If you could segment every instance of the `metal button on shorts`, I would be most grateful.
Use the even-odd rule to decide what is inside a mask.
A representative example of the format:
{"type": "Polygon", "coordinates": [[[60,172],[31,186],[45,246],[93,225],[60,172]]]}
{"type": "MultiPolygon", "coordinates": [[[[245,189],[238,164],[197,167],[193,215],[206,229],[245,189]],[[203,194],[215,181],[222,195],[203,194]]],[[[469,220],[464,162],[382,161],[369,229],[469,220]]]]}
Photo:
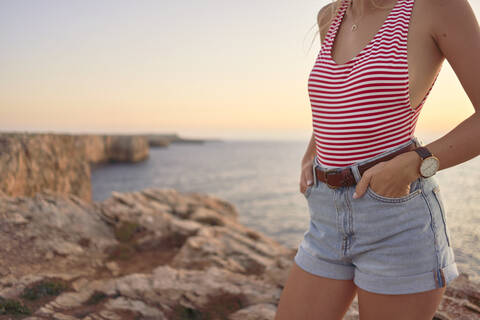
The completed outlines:
{"type": "MultiPolygon", "coordinates": [[[[452,241],[446,222],[445,207],[440,187],[435,176],[427,178],[421,177],[411,183],[409,195],[397,198],[386,197],[376,193],[369,187],[362,197],[353,200],[354,186],[345,186],[333,189],[316,179],[314,170],[314,182],[305,192],[310,218],[309,229],[305,232],[294,259],[299,267],[312,274],[335,279],[352,279],[357,286],[368,291],[384,294],[403,294],[421,292],[445,286],[459,275],[452,247],[452,241]]],[[[410,143],[422,144],[418,137],[413,137],[406,143],[395,147],[381,154],[350,166],[357,182],[361,179],[358,169],[359,165],[376,159],[401,148],[410,143]]],[[[314,157],[314,166],[321,166],[314,157]]]]}

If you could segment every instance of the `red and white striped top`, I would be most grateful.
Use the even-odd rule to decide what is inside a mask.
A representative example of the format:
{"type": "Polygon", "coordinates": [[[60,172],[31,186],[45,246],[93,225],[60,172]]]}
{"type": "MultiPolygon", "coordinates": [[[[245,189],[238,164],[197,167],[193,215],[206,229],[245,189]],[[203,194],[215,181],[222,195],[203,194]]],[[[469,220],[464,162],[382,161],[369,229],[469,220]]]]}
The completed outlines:
{"type": "Polygon", "coordinates": [[[337,64],[333,59],[331,53],[332,45],[346,10],[351,0],[342,0],[342,3],[327,33],[308,79],[308,89],[312,112],[313,129],[316,145],[316,162],[325,167],[343,167],[372,157],[406,142],[413,136],[420,111],[438,76],[438,73],[426,95],[415,109],[410,106],[409,78],[407,55],[407,36],[414,0],[398,0],[382,26],[374,37],[360,53],[345,64],[337,64]]]}

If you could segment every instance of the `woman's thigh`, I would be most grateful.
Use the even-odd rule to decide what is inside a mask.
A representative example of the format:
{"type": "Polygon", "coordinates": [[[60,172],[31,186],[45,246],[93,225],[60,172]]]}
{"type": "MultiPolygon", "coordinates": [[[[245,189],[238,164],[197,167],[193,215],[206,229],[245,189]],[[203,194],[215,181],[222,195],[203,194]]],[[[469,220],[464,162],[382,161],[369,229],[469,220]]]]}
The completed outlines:
{"type": "Polygon", "coordinates": [[[322,277],[310,273],[303,270],[293,263],[281,295],[276,315],[274,320],[289,320],[293,319],[310,320],[318,319],[327,320],[342,320],[356,294],[357,287],[352,280],[340,280],[322,277]]]}
{"type": "Polygon", "coordinates": [[[382,320],[386,319],[393,320],[402,320],[406,319],[413,320],[431,320],[441,302],[446,286],[432,290],[410,294],[380,294],[368,291],[358,288],[358,299],[360,320],[382,320]]]}

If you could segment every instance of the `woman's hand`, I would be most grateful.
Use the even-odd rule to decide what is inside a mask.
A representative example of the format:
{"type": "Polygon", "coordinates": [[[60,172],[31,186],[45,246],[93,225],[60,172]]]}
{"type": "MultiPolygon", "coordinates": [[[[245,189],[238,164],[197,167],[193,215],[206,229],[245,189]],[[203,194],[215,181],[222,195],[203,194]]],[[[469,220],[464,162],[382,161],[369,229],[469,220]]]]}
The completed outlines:
{"type": "Polygon", "coordinates": [[[369,185],[374,192],[385,197],[398,198],[408,195],[410,192],[410,184],[417,179],[420,175],[418,168],[421,161],[421,159],[415,151],[409,151],[399,155],[390,160],[381,162],[366,170],[357,184],[355,189],[354,198],[359,198],[365,193],[369,185]]]}
{"type": "Polygon", "coordinates": [[[307,187],[313,184],[313,159],[306,159],[302,161],[301,169],[300,186],[300,192],[304,194],[307,188],[307,187]]]}

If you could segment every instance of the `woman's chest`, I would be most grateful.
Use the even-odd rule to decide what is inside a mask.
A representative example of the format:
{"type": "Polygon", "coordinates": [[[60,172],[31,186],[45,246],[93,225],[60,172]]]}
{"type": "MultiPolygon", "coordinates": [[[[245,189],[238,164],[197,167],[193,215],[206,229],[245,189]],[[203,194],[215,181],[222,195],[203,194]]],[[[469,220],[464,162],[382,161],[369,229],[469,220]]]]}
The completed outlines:
{"type": "Polygon", "coordinates": [[[341,89],[353,91],[361,86],[365,86],[379,94],[383,91],[396,90],[396,95],[401,96],[405,92],[410,105],[414,109],[420,104],[428,92],[443,62],[443,56],[438,49],[432,36],[431,24],[429,19],[428,8],[423,0],[399,0],[397,7],[388,14],[380,13],[365,20],[361,24],[365,30],[350,31],[351,22],[346,15],[338,26],[333,25],[333,36],[322,43],[321,49],[309,78],[309,85],[315,86],[319,89],[341,89]],[[340,64],[336,62],[345,62],[340,64]]]}

